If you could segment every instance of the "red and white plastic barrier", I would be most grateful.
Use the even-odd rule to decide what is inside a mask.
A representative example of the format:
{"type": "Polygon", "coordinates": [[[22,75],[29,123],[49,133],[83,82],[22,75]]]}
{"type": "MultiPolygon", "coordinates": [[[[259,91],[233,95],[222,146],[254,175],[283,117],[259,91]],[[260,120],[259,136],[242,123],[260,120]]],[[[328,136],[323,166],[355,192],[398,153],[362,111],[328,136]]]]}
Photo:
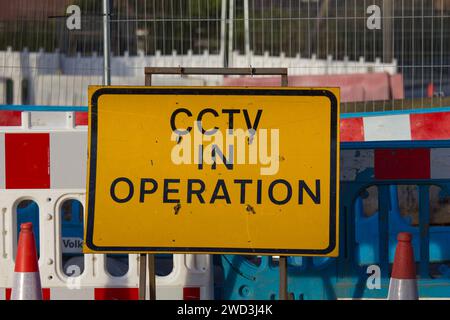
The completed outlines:
{"type": "MultiPolygon", "coordinates": [[[[0,244],[3,254],[0,258],[0,269],[2,273],[0,280],[0,299],[6,299],[10,297],[13,284],[14,266],[17,249],[16,235],[17,226],[16,222],[17,206],[22,200],[27,199],[35,201],[39,208],[40,248],[39,266],[41,277],[44,299],[137,299],[138,295],[139,271],[138,254],[128,254],[128,272],[119,278],[109,274],[106,267],[106,256],[101,254],[84,254],[84,270],[81,274],[74,276],[68,276],[63,270],[63,253],[61,229],[61,208],[64,202],[69,199],[78,200],[83,206],[85,202],[85,189],[2,189],[0,193],[1,202],[0,211],[0,232],[6,236],[0,238],[0,244]]],[[[181,299],[186,298],[186,288],[197,288],[198,299],[213,299],[213,267],[211,255],[173,254],[173,270],[166,276],[157,276],[156,281],[157,286],[156,295],[157,299],[181,299]]]]}
{"type": "Polygon", "coordinates": [[[396,115],[374,116],[370,116],[341,119],[340,126],[340,138],[342,142],[363,141],[381,141],[404,140],[439,140],[450,139],[450,112],[431,112],[429,113],[403,114],[396,115]]]}
{"type": "MultiPolygon", "coordinates": [[[[10,112],[0,111],[0,235],[0,249],[3,253],[0,257],[0,299],[10,299],[14,280],[14,265],[17,253],[17,205],[24,200],[33,200],[39,208],[40,249],[39,266],[41,275],[43,299],[138,299],[139,266],[137,253],[128,255],[128,273],[119,277],[111,276],[106,269],[106,256],[99,254],[87,254],[83,255],[84,269],[81,274],[69,277],[63,272],[61,224],[61,206],[68,199],[78,200],[84,207],[85,201],[85,182],[87,154],[87,128],[84,113],[76,114],[72,112],[10,112]]],[[[156,276],[156,299],[213,299],[213,264],[211,255],[173,254],[173,270],[166,276],[156,276]]]]}
{"type": "Polygon", "coordinates": [[[4,155],[0,161],[0,188],[11,189],[84,189],[86,185],[85,179],[87,155],[87,131],[74,130],[73,131],[27,132],[12,132],[0,133],[0,154],[4,155]]]}

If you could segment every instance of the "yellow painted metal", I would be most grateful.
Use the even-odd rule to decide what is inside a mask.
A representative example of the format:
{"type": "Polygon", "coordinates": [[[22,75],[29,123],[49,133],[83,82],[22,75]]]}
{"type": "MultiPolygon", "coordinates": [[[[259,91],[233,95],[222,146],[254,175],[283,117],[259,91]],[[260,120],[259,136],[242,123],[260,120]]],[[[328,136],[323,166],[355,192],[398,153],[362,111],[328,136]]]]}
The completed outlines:
{"type": "Polygon", "coordinates": [[[334,256],[338,255],[339,145],[339,88],[303,88],[159,87],[89,87],[89,148],[85,240],[84,252],[172,252],[334,256]],[[222,164],[220,150],[225,158],[230,160],[230,153],[226,143],[220,145],[219,135],[226,137],[233,115],[233,132],[243,131],[247,136],[243,143],[232,143],[234,164],[222,164]],[[201,124],[209,134],[217,128],[214,136],[202,135],[197,122],[199,114],[203,114],[201,124]],[[215,169],[210,157],[213,144],[217,144],[215,169]],[[174,133],[172,126],[180,130],[192,127],[189,134],[174,133]],[[199,145],[203,147],[203,166],[198,163],[199,145]],[[256,150],[251,161],[249,154],[256,150]],[[256,131],[247,131],[256,125],[256,131]]]}

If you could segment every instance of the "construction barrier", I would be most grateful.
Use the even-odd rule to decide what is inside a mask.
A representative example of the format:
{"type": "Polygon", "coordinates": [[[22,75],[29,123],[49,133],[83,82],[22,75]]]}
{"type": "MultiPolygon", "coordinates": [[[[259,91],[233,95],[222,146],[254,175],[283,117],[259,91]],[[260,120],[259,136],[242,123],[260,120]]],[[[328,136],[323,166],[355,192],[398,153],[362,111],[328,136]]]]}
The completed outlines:
{"type": "MultiPolygon", "coordinates": [[[[390,265],[393,261],[397,233],[411,232],[416,259],[420,264],[418,285],[422,297],[446,297],[450,291],[450,272],[445,262],[450,261],[450,223],[438,210],[445,211],[450,192],[450,141],[437,139],[450,139],[450,129],[445,125],[450,113],[450,109],[440,109],[425,113],[409,113],[359,114],[352,118],[344,117],[341,122],[341,135],[344,139],[341,145],[340,254],[338,259],[289,257],[289,291],[298,299],[373,298],[385,299],[388,293],[390,265]],[[369,266],[380,267],[380,289],[368,289],[367,284],[369,266]],[[405,197],[416,202],[416,207],[408,209],[402,201],[405,197]],[[364,139],[355,140],[348,130],[359,131],[364,139]]],[[[9,297],[12,284],[18,224],[38,210],[39,232],[36,233],[44,299],[68,298],[73,299],[136,298],[138,283],[138,256],[81,255],[77,242],[82,236],[79,232],[82,228],[76,214],[85,204],[86,119],[85,108],[61,108],[57,113],[49,107],[40,113],[37,107],[23,106],[25,113],[19,107],[1,111],[0,118],[10,124],[0,127],[0,152],[6,155],[0,158],[0,230],[5,236],[0,238],[0,247],[4,253],[0,258],[0,270],[7,270],[0,279],[0,299],[9,297]],[[67,274],[77,274],[77,265],[83,272],[75,277],[67,274]],[[107,270],[113,261],[116,270],[107,270]],[[9,117],[2,117],[7,110],[9,117]],[[69,271],[71,261],[75,261],[69,271]]],[[[157,298],[193,298],[199,293],[201,299],[219,298],[228,299],[272,299],[278,296],[278,273],[276,257],[251,257],[224,255],[215,260],[214,266],[210,255],[173,255],[173,268],[157,278],[157,298]]],[[[166,261],[168,257],[160,257],[160,261],[166,261]]]]}
{"type": "MultiPolygon", "coordinates": [[[[35,226],[43,293],[43,299],[138,299],[139,267],[137,254],[123,255],[81,254],[81,244],[83,233],[86,177],[87,145],[87,125],[77,126],[75,112],[19,112],[13,111],[0,116],[8,125],[0,126],[0,212],[0,246],[2,253],[0,257],[0,299],[10,299],[14,278],[14,268],[17,252],[18,225],[31,220],[35,226]]],[[[213,269],[211,255],[181,255],[157,255],[157,269],[163,269],[162,275],[156,277],[156,299],[213,299],[213,269]]]]}
{"type": "MultiPolygon", "coordinates": [[[[62,225],[64,204],[69,200],[79,201],[84,207],[85,199],[85,189],[6,189],[1,191],[1,203],[2,217],[0,224],[0,229],[6,235],[0,241],[0,246],[4,249],[4,254],[0,260],[0,269],[2,273],[0,280],[0,291],[4,290],[2,298],[8,298],[13,284],[13,275],[15,255],[17,251],[17,213],[19,204],[26,200],[32,200],[39,209],[38,219],[40,248],[39,267],[41,273],[44,298],[59,299],[138,299],[139,270],[138,255],[134,254],[118,256],[116,260],[113,255],[91,254],[79,254],[72,257],[73,264],[64,262],[69,258],[63,251],[62,225]],[[113,269],[124,269],[124,264],[128,266],[124,272],[113,269]]],[[[170,264],[174,266],[163,276],[157,276],[157,299],[183,299],[184,288],[198,288],[200,299],[213,299],[212,262],[210,255],[172,255],[170,264]]]]}
{"type": "MultiPolygon", "coordinates": [[[[392,265],[398,232],[410,232],[413,236],[412,246],[419,266],[418,286],[421,298],[447,298],[450,292],[450,273],[447,265],[450,260],[450,217],[440,212],[447,212],[450,195],[450,140],[437,141],[386,141],[341,143],[340,186],[340,252],[338,258],[300,257],[288,257],[288,290],[295,299],[387,299],[392,265]],[[405,205],[405,200],[415,203],[417,207],[405,205]]],[[[223,281],[219,285],[222,299],[278,299],[278,259],[271,257],[248,257],[233,255],[222,255],[222,264],[224,271],[223,281]]]]}

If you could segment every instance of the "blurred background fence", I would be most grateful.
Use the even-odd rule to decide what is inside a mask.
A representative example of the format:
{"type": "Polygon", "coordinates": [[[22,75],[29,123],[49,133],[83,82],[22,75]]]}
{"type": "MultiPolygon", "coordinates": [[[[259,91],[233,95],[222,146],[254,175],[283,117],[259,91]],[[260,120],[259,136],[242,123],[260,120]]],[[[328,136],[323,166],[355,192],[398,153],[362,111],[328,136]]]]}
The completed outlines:
{"type": "MultiPolygon", "coordinates": [[[[220,67],[289,67],[290,85],[307,86],[341,86],[342,112],[379,111],[450,106],[450,0],[189,0],[110,0],[111,52],[111,84],[140,85],[144,83],[143,67],[147,66],[220,67]]],[[[87,105],[87,85],[102,83],[103,57],[102,0],[0,0],[0,104],[75,105],[87,105]],[[70,30],[67,26],[67,20],[74,16],[66,10],[71,4],[80,7],[81,28],[70,30]]],[[[278,85],[278,80],[267,78],[243,78],[215,76],[155,77],[154,85],[278,85]]]]}

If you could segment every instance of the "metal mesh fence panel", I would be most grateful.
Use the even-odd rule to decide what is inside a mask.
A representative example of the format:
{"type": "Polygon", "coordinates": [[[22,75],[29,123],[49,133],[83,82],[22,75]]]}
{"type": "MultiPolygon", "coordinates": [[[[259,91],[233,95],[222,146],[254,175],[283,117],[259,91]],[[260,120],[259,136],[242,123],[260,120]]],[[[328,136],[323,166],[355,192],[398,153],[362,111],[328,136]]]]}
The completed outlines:
{"type": "MultiPolygon", "coordinates": [[[[222,67],[288,67],[291,85],[328,84],[342,86],[342,112],[379,111],[450,106],[450,0],[182,0],[110,0],[111,84],[143,85],[144,81],[143,67],[147,66],[222,67]],[[370,78],[378,74],[386,83],[385,94],[376,93],[377,78],[370,78]],[[376,81],[370,85],[360,87],[364,81],[376,81]]],[[[103,64],[102,0],[27,0],[7,1],[1,0],[0,5],[0,78],[4,90],[0,97],[1,104],[87,105],[86,93],[88,84],[101,84],[103,64]],[[73,6],[79,9],[80,28],[70,28],[70,22],[77,18],[73,6]]],[[[155,84],[222,85],[227,83],[223,76],[155,77],[155,84]]]]}

